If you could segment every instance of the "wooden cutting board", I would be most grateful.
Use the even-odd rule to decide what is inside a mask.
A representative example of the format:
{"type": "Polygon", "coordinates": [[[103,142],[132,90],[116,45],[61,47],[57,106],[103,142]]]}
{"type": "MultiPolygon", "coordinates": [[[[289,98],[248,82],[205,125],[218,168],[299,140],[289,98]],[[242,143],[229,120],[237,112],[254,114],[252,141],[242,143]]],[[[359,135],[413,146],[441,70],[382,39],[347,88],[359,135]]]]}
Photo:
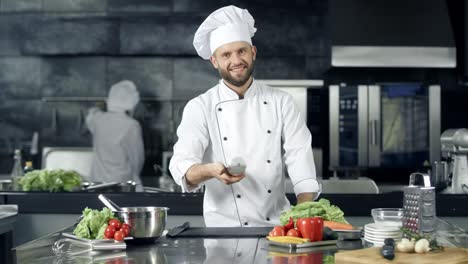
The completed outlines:
{"type": "Polygon", "coordinates": [[[362,263],[385,264],[457,264],[464,263],[468,264],[468,250],[463,248],[445,247],[443,252],[431,252],[424,254],[396,252],[394,259],[390,261],[382,257],[380,253],[380,247],[373,247],[364,249],[348,251],[342,251],[335,253],[335,264],[353,264],[362,263]]]}

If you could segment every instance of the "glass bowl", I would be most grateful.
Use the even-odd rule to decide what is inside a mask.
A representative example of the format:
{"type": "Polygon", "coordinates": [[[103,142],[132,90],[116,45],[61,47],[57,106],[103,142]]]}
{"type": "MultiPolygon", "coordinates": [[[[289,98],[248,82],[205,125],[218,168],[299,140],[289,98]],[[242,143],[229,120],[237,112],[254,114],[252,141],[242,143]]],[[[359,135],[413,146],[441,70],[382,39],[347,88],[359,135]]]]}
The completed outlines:
{"type": "Polygon", "coordinates": [[[384,222],[389,225],[393,225],[402,226],[403,213],[403,209],[401,208],[375,208],[371,210],[371,214],[373,218],[374,222],[384,222]]]}

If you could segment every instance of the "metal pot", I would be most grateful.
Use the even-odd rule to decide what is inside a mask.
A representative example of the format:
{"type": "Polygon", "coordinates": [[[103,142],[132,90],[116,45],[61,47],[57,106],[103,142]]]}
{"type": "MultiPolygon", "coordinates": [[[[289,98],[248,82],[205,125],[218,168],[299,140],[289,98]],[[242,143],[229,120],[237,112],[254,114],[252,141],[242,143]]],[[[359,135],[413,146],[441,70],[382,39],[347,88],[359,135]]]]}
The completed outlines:
{"type": "Polygon", "coordinates": [[[107,207],[113,211],[115,215],[130,226],[130,236],[134,238],[135,241],[141,242],[145,242],[145,240],[153,241],[159,237],[165,229],[167,218],[167,211],[170,209],[166,207],[121,207],[101,193],[98,197],[100,201],[104,203],[107,207]]]}
{"type": "Polygon", "coordinates": [[[119,184],[120,190],[122,192],[135,192],[136,190],[136,182],[132,181],[127,181],[127,182],[119,184]]]}
{"type": "Polygon", "coordinates": [[[0,180],[0,191],[11,191],[12,189],[12,181],[10,180],[0,180]]]}
{"type": "Polygon", "coordinates": [[[130,234],[134,239],[143,240],[154,240],[158,238],[163,232],[165,228],[167,219],[167,211],[170,209],[166,207],[123,207],[118,211],[114,214],[121,219],[131,227],[130,234]]]}

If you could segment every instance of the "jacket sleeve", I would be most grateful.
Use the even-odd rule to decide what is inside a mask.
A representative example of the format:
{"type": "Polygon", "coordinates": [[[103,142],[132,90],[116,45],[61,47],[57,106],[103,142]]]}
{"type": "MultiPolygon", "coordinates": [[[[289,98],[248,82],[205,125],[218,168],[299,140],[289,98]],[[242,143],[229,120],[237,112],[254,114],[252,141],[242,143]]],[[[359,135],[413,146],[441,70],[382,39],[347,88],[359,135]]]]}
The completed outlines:
{"type": "Polygon", "coordinates": [[[307,192],[311,192],[320,193],[320,186],[316,178],[316,172],[312,150],[312,136],[306,125],[303,117],[294,102],[291,95],[287,94],[283,99],[282,106],[283,127],[282,131],[282,135],[284,155],[283,158],[287,168],[288,174],[292,181],[294,187],[294,191],[296,195],[307,192]]]}
{"type": "Polygon", "coordinates": [[[175,182],[182,187],[183,191],[188,192],[197,190],[200,186],[191,187],[186,184],[185,175],[189,168],[195,164],[202,163],[203,157],[206,149],[209,143],[208,127],[202,105],[197,99],[193,99],[185,106],[181,122],[177,130],[178,140],[174,146],[173,151],[173,155],[170,162],[169,167],[172,176],[175,182]]]}
{"type": "Polygon", "coordinates": [[[86,117],[86,124],[91,133],[94,133],[95,129],[95,125],[94,121],[97,114],[102,113],[102,112],[99,108],[95,107],[93,107],[88,110],[88,113],[86,117]]]}
{"type": "Polygon", "coordinates": [[[131,127],[128,131],[126,138],[127,138],[126,143],[126,151],[127,149],[129,163],[131,167],[133,181],[136,181],[137,186],[142,184],[141,181],[140,174],[143,167],[145,158],[144,153],[144,146],[142,136],[142,131],[141,127],[137,121],[135,121],[135,125],[131,127]]]}

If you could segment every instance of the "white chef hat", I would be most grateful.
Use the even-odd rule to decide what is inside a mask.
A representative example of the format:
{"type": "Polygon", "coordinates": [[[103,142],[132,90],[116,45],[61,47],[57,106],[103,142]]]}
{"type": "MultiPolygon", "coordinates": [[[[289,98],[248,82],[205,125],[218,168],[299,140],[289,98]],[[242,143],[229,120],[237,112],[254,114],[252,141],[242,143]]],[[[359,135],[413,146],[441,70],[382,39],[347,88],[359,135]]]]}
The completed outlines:
{"type": "Polygon", "coordinates": [[[133,109],[139,101],[139,94],[134,83],[128,80],[123,80],[111,86],[107,100],[107,106],[108,110],[113,111],[117,111],[122,112],[133,109]]]}
{"type": "Polygon", "coordinates": [[[200,26],[194,36],[193,44],[199,56],[207,61],[217,48],[225,44],[237,41],[244,41],[252,44],[251,39],[256,31],[254,18],[251,15],[246,9],[241,9],[235,6],[231,5],[219,9],[210,14],[200,26]]]}

